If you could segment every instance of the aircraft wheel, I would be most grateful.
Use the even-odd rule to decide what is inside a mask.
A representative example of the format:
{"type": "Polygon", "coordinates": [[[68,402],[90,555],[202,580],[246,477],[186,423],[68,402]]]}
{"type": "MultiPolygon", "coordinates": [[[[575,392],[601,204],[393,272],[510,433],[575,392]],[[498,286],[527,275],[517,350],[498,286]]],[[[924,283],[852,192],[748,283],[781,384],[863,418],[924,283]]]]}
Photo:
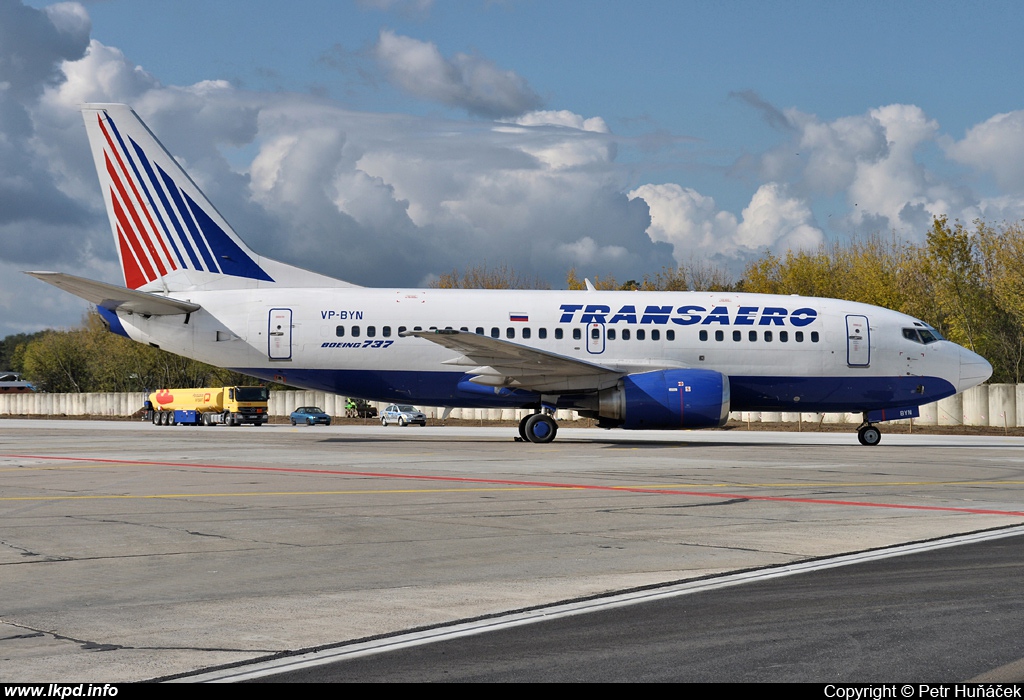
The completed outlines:
{"type": "Polygon", "coordinates": [[[518,428],[519,436],[522,442],[528,442],[529,440],[526,431],[526,424],[529,419],[533,417],[534,414],[529,414],[522,418],[519,423],[518,428]]]}
{"type": "Polygon", "coordinates": [[[525,432],[527,439],[531,442],[540,444],[549,443],[554,439],[557,432],[557,424],[550,416],[541,413],[530,416],[525,423],[525,432]]]}
{"type": "Polygon", "coordinates": [[[873,426],[868,425],[863,427],[858,430],[858,439],[861,444],[867,446],[873,446],[878,444],[881,438],[881,434],[879,430],[873,426]]]}
{"type": "Polygon", "coordinates": [[[397,422],[399,426],[400,427],[404,427],[406,426],[406,422],[404,418],[405,417],[399,416],[397,422]]]}

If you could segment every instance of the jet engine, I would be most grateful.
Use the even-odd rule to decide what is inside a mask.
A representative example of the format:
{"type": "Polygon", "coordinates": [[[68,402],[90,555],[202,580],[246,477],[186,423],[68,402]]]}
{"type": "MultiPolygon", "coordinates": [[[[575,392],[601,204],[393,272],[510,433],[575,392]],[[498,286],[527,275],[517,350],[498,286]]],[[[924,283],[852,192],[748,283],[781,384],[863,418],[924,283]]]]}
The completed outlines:
{"type": "Polygon", "coordinates": [[[689,429],[719,427],[727,423],[730,406],[730,390],[728,377],[716,371],[700,369],[672,369],[628,375],[620,379],[616,387],[601,391],[598,396],[599,407],[597,414],[600,427],[620,427],[626,429],[689,429]]]}

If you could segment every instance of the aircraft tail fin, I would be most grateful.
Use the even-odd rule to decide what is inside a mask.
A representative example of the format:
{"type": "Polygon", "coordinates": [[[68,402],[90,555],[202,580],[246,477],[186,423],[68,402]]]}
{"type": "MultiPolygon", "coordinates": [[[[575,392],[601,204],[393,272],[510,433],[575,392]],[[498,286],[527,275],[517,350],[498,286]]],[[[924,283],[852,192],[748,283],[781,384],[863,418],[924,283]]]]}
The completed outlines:
{"type": "Polygon", "coordinates": [[[131,289],[147,291],[183,291],[195,289],[235,289],[273,285],[296,286],[355,286],[338,280],[299,269],[258,255],[249,249],[189,176],[130,107],[122,104],[88,104],[81,107],[126,285],[131,289]]]}

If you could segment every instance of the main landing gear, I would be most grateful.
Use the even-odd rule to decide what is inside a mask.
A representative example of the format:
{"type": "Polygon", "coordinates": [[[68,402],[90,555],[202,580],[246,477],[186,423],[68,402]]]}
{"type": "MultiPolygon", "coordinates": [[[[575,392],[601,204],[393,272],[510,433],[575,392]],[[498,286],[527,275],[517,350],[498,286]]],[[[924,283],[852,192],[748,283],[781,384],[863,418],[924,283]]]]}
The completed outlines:
{"type": "Polygon", "coordinates": [[[861,444],[867,446],[873,446],[879,444],[881,437],[880,431],[873,425],[865,421],[858,429],[858,439],[861,444]]]}
{"type": "Polygon", "coordinates": [[[536,413],[527,416],[520,421],[518,429],[520,436],[518,441],[542,444],[551,442],[555,438],[558,426],[552,417],[545,413],[536,413]]]}

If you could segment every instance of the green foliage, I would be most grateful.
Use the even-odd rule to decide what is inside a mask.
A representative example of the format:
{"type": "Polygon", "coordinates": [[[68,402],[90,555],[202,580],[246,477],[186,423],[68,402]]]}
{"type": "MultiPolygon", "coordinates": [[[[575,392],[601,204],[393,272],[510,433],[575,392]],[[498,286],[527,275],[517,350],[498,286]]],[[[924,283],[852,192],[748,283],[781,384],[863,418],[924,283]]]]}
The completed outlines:
{"type": "Polygon", "coordinates": [[[40,331],[32,334],[21,333],[8,336],[0,341],[0,371],[8,371],[23,372],[23,360],[25,349],[28,343],[41,337],[46,331],[40,331]]]}
{"type": "Polygon", "coordinates": [[[159,388],[244,385],[252,384],[254,380],[238,373],[215,367],[136,342],[109,332],[98,314],[89,313],[79,329],[44,332],[24,346],[23,370],[26,378],[41,390],[51,392],[102,392],[151,391],[159,388]]]}

